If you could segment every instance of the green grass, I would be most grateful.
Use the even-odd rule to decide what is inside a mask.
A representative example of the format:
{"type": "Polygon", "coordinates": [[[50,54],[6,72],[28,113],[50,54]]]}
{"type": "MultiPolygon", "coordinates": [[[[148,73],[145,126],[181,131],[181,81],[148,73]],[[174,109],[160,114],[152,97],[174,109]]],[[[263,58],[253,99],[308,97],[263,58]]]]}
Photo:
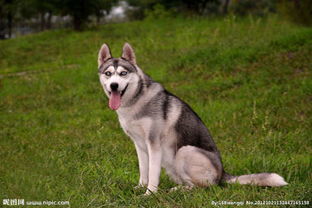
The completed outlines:
{"type": "Polygon", "coordinates": [[[266,19],[237,19],[230,17],[223,20],[198,18],[188,19],[170,19],[105,25],[88,31],[77,33],[70,30],[51,31],[0,42],[0,129],[0,200],[8,198],[21,198],[27,201],[43,200],[70,201],[72,207],[211,207],[211,201],[312,200],[312,177],[311,173],[312,133],[311,124],[312,102],[312,29],[293,25],[273,17],[266,19]],[[159,193],[148,197],[143,197],[144,190],[133,190],[139,179],[136,153],[133,145],[120,128],[116,114],[107,108],[107,100],[98,81],[97,68],[97,53],[103,41],[110,45],[115,56],[120,56],[122,45],[127,41],[132,44],[136,52],[138,65],[146,72],[172,92],[190,104],[208,126],[221,153],[226,171],[236,175],[260,172],[276,172],[284,176],[289,186],[274,188],[234,185],[223,185],[169,193],[169,189],[175,185],[162,173],[159,193]]]}

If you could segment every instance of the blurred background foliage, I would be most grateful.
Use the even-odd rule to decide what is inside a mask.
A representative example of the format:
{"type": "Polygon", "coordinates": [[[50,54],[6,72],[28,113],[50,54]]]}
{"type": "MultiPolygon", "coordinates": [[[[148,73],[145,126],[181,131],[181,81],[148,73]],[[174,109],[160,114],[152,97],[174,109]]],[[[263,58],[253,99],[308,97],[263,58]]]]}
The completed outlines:
{"type": "Polygon", "coordinates": [[[296,23],[311,26],[312,24],[312,1],[310,0],[280,0],[277,5],[277,8],[280,14],[292,21],[296,23]]]}
{"type": "Polygon", "coordinates": [[[143,19],[156,19],[179,15],[182,16],[218,16],[222,17],[227,15],[244,16],[249,15],[262,16],[266,16],[273,13],[281,16],[295,23],[312,26],[312,4],[311,0],[212,0],[127,0],[120,1],[116,0],[0,0],[0,39],[10,38],[19,35],[56,28],[71,27],[78,31],[97,24],[104,24],[109,22],[138,20],[143,19]]]}

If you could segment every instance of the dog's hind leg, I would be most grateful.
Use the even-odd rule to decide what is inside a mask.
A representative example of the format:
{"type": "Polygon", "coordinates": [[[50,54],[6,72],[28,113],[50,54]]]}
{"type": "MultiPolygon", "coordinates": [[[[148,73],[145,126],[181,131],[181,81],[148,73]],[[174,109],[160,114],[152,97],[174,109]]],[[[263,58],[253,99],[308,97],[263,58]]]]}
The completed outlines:
{"type": "Polygon", "coordinates": [[[184,184],[191,187],[196,186],[201,186],[203,187],[215,184],[218,184],[221,178],[222,174],[222,165],[220,160],[214,153],[198,148],[194,146],[184,146],[177,151],[175,162],[175,166],[177,173],[181,179],[184,184]]]}

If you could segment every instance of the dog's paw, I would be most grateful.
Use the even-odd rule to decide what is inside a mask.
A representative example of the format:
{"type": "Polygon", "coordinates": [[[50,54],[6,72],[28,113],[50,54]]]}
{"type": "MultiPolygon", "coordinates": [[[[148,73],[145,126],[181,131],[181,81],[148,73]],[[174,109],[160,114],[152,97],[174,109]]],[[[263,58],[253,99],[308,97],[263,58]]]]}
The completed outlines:
{"type": "Polygon", "coordinates": [[[135,189],[138,190],[136,189],[141,189],[146,187],[146,185],[142,184],[139,184],[133,188],[135,189]]]}
{"type": "Polygon", "coordinates": [[[194,187],[190,186],[178,186],[171,188],[169,192],[173,192],[178,190],[187,191],[185,190],[190,190],[194,187]]]}
{"type": "Polygon", "coordinates": [[[181,189],[181,186],[178,186],[171,188],[169,192],[173,192],[181,189]]]}
{"type": "Polygon", "coordinates": [[[145,192],[144,196],[148,196],[152,194],[157,192],[157,188],[147,188],[146,192],[145,192]]]}
{"type": "Polygon", "coordinates": [[[152,194],[152,191],[151,193],[148,189],[143,195],[144,196],[148,196],[152,194]]]}

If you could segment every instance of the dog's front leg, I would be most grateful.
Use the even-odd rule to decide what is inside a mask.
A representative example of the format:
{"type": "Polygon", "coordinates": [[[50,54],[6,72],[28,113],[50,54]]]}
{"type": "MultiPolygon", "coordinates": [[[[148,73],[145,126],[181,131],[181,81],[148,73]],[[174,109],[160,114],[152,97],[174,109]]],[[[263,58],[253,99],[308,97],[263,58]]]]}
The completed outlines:
{"type": "Polygon", "coordinates": [[[149,139],[149,140],[147,143],[149,159],[149,165],[148,184],[147,190],[145,194],[146,195],[152,194],[150,193],[152,192],[156,192],[158,188],[159,181],[161,169],[161,166],[162,152],[160,144],[160,140],[153,138],[153,140],[149,139]]]}
{"type": "Polygon", "coordinates": [[[135,146],[137,153],[139,164],[139,166],[140,176],[138,188],[139,187],[147,186],[148,184],[148,171],[149,167],[148,163],[149,163],[147,148],[146,148],[145,144],[143,145],[138,142],[135,142],[135,146]]]}

